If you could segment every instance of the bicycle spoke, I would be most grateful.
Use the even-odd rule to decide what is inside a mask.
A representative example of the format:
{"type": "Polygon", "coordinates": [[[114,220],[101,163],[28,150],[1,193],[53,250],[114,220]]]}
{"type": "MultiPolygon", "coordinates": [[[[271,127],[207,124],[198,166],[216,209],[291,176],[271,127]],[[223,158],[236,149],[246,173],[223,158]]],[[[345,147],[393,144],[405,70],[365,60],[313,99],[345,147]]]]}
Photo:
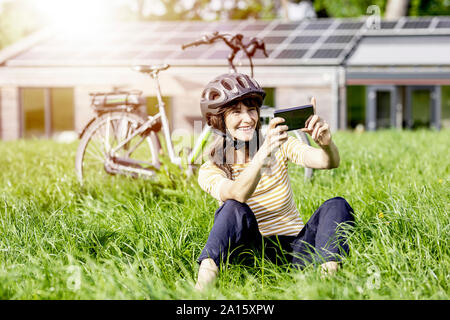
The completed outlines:
{"type": "Polygon", "coordinates": [[[108,152],[111,148],[109,141],[110,143],[110,124],[111,120],[110,119],[110,115],[108,115],[106,126],[106,131],[104,139],[104,143],[106,147],[106,149],[108,152]]]}
{"type": "Polygon", "coordinates": [[[99,155],[94,153],[92,150],[88,149],[87,148],[86,153],[90,155],[97,160],[102,162],[104,161],[104,157],[99,156],[99,155]]]}
{"type": "Polygon", "coordinates": [[[146,172],[144,168],[158,167],[158,147],[157,136],[153,135],[153,140],[149,136],[142,133],[135,135],[135,131],[146,121],[135,114],[117,113],[112,113],[100,117],[91,130],[84,139],[84,142],[77,152],[77,158],[76,165],[78,174],[80,179],[89,178],[96,182],[99,175],[106,176],[105,172],[112,174],[130,174],[130,170],[146,172]],[[121,148],[117,148],[120,144],[121,148]]]}

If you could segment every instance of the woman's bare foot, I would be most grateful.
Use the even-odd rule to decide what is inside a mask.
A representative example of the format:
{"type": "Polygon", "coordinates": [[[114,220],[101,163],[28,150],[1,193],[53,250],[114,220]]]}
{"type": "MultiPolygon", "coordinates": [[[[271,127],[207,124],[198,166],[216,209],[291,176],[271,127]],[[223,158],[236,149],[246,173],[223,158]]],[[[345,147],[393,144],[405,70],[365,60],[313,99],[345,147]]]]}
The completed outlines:
{"type": "Polygon", "coordinates": [[[202,291],[211,284],[215,281],[218,275],[218,268],[213,259],[209,258],[203,259],[200,265],[198,275],[198,279],[196,284],[195,287],[198,291],[202,291]]]}
{"type": "Polygon", "coordinates": [[[320,265],[321,269],[321,273],[322,277],[330,276],[335,274],[337,272],[338,268],[338,263],[335,261],[329,261],[320,265]]]}

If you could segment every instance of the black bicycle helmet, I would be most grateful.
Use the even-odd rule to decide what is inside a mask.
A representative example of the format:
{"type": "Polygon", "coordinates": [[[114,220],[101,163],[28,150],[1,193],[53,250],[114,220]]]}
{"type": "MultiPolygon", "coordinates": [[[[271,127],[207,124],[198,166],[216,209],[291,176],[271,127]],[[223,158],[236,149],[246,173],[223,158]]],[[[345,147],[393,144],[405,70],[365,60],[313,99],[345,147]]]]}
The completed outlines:
{"type": "Polygon", "coordinates": [[[228,74],[222,74],[207,84],[202,94],[200,103],[202,115],[205,120],[207,120],[207,114],[214,115],[218,113],[220,107],[230,105],[240,100],[247,98],[254,98],[258,100],[261,106],[266,94],[256,81],[256,80],[245,74],[239,73],[230,73],[228,74]]]}

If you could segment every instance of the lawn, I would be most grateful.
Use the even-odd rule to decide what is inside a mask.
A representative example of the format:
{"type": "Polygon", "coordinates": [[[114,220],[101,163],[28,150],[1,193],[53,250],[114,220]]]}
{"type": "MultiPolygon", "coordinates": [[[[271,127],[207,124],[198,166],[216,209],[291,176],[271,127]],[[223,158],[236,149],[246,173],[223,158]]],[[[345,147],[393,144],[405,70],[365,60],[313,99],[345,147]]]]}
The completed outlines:
{"type": "Polygon", "coordinates": [[[349,239],[351,251],[336,275],[322,280],[319,271],[311,267],[298,271],[280,267],[263,258],[257,251],[248,265],[237,264],[225,266],[215,287],[204,293],[193,291],[197,270],[196,259],[205,243],[212,224],[217,202],[199,188],[195,176],[188,180],[172,169],[170,175],[162,173],[156,182],[117,177],[80,186],[75,177],[74,160],[77,143],[65,144],[43,140],[0,142],[0,299],[449,299],[450,267],[450,187],[450,131],[402,131],[387,130],[374,133],[336,132],[333,137],[340,151],[341,161],[340,168],[329,171],[316,171],[312,182],[303,181],[303,168],[290,166],[290,175],[297,205],[305,222],[324,201],[335,196],[343,196],[355,210],[356,225],[349,239]]]}

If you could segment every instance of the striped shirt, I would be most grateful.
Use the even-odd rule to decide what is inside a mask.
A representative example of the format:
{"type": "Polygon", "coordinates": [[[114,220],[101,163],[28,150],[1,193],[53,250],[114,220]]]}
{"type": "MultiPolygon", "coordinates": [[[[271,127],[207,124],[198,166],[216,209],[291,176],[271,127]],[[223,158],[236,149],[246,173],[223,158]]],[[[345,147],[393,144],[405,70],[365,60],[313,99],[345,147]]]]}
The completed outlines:
{"type": "MultiPolygon", "coordinates": [[[[290,161],[299,165],[304,166],[303,155],[308,146],[296,138],[289,136],[286,142],[281,145],[279,149],[275,152],[275,159],[269,167],[263,167],[260,180],[253,194],[246,202],[254,213],[257,221],[260,233],[264,236],[279,235],[287,235],[296,236],[300,231],[304,225],[295,204],[287,170],[287,162],[290,161]]],[[[222,184],[227,178],[225,173],[210,161],[206,161],[201,167],[199,171],[198,181],[201,188],[219,201],[219,206],[223,203],[220,197],[220,188],[222,184]]],[[[233,180],[236,179],[249,163],[243,164],[232,164],[232,172],[233,180]]]]}

